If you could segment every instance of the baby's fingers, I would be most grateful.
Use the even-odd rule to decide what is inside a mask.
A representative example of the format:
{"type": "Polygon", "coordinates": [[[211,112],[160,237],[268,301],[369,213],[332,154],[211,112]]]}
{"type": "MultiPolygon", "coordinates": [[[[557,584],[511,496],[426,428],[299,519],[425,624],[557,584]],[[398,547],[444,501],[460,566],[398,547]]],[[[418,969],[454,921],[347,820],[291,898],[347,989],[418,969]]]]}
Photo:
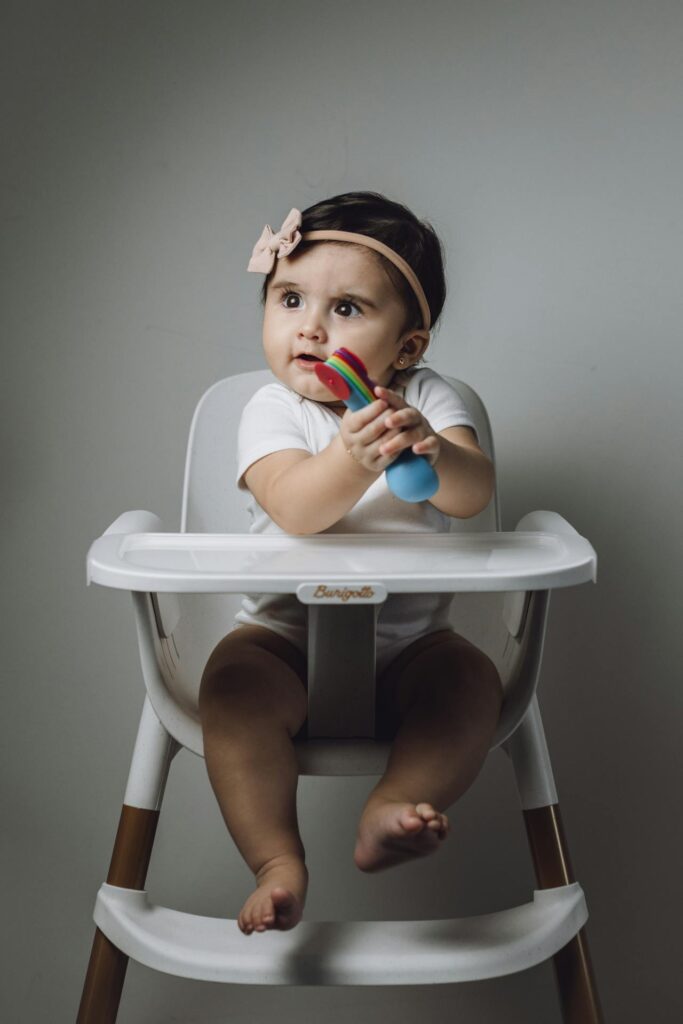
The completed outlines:
{"type": "Polygon", "coordinates": [[[441,454],[441,443],[438,437],[432,435],[416,443],[412,446],[412,450],[416,454],[425,456],[433,467],[441,454]]]}
{"type": "Polygon", "coordinates": [[[405,402],[403,398],[389,389],[379,385],[377,385],[374,389],[379,398],[386,401],[386,404],[396,409],[405,407],[405,402]]]}
{"type": "Polygon", "coordinates": [[[350,432],[357,433],[374,420],[387,408],[387,402],[379,399],[354,412],[347,412],[348,419],[347,426],[350,432]]]}
{"type": "Polygon", "coordinates": [[[395,409],[385,418],[385,422],[388,427],[398,427],[404,429],[414,424],[419,424],[423,418],[417,409],[407,405],[399,409],[395,409]]]}

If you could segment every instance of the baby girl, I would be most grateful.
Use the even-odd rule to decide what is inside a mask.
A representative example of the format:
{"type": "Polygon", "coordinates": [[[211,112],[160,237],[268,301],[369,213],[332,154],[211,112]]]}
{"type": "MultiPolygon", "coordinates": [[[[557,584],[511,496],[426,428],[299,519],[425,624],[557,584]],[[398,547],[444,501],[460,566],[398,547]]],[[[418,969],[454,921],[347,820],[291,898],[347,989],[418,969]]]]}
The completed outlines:
{"type": "MultiPolygon", "coordinates": [[[[451,518],[473,517],[488,505],[495,487],[492,463],[479,446],[473,420],[454,389],[432,369],[419,366],[445,301],[442,245],[432,228],[403,206],[376,193],[354,191],[319,202],[301,213],[294,208],[276,234],[266,225],[247,269],[266,274],[262,290],[264,353],[275,380],[258,391],[243,410],[239,438],[239,486],[250,494],[251,531],[297,534],[397,531],[448,531],[451,518]],[[331,395],[312,368],[342,346],[359,356],[376,386],[374,402],[353,413],[331,395]],[[384,470],[406,447],[430,460],[440,484],[428,502],[403,503],[388,491],[384,470]]],[[[229,831],[257,883],[238,916],[242,933],[294,927],[302,917],[309,878],[295,808],[298,772],[293,741],[303,728],[307,714],[306,619],[295,595],[248,595],[233,629],[214,648],[203,671],[199,703],[207,771],[229,831]]],[[[369,795],[358,824],[353,861],[362,872],[375,872],[434,852],[449,835],[446,812],[476,779],[493,740],[502,702],[501,680],[490,658],[449,626],[450,594],[394,594],[383,605],[377,623],[377,736],[393,741],[386,772],[369,795]]]]}

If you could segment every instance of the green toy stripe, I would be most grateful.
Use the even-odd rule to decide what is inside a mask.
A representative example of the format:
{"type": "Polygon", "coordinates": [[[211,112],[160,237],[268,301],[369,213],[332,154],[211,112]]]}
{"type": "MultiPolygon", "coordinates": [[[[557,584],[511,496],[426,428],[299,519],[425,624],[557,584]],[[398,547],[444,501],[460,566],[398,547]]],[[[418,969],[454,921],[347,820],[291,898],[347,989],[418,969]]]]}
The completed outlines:
{"type": "Polygon", "coordinates": [[[375,397],[361,378],[353,368],[345,361],[335,355],[333,355],[327,359],[327,364],[339,372],[356,391],[360,393],[367,403],[375,402],[375,397]]]}

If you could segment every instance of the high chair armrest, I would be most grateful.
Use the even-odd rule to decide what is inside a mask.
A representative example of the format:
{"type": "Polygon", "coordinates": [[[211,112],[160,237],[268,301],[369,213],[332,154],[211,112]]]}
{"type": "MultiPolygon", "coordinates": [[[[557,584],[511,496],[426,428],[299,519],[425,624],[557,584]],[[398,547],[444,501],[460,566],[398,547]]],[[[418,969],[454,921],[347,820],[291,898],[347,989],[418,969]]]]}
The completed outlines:
{"type": "MultiPolygon", "coordinates": [[[[93,580],[91,574],[92,565],[97,563],[96,551],[101,551],[103,547],[102,542],[105,538],[109,539],[104,546],[108,548],[117,545],[120,537],[130,534],[160,533],[164,530],[163,522],[160,517],[153,513],[145,510],[131,510],[123,513],[114,520],[104,532],[101,537],[92,544],[88,552],[86,562],[86,582],[88,586],[93,580]]],[[[97,578],[94,582],[100,582],[97,578]]]]}
{"type": "MultiPolygon", "coordinates": [[[[573,537],[580,536],[567,520],[555,512],[542,510],[538,510],[526,514],[517,524],[516,532],[533,531],[573,537]]],[[[524,627],[531,593],[517,590],[508,592],[505,596],[503,608],[503,619],[509,632],[512,637],[519,637],[524,627]]],[[[597,568],[597,557],[593,551],[592,574],[591,579],[595,583],[597,568]]]]}
{"type": "Polygon", "coordinates": [[[525,514],[516,526],[516,531],[537,531],[558,534],[566,534],[580,536],[573,526],[559,514],[551,511],[539,510],[525,514]]]}
{"type": "MultiPolygon", "coordinates": [[[[103,537],[116,537],[133,533],[140,534],[163,531],[163,522],[160,517],[151,512],[143,510],[133,510],[122,513],[105,531],[103,537]]],[[[180,606],[174,593],[160,593],[152,592],[152,606],[156,622],[158,637],[163,638],[169,638],[177,626],[181,616],[180,606]]],[[[89,551],[87,561],[87,586],[91,583],[90,567],[91,563],[89,551]]]]}
{"type": "Polygon", "coordinates": [[[105,531],[103,535],[155,532],[163,532],[163,522],[156,514],[144,510],[133,510],[122,513],[105,531]]]}
{"type": "MultiPolygon", "coordinates": [[[[93,543],[88,553],[88,581],[119,589],[148,592],[245,593],[297,593],[305,586],[307,602],[337,603],[366,601],[362,586],[384,588],[387,593],[527,591],[571,586],[595,579],[596,555],[589,542],[553,513],[536,513],[549,528],[484,533],[442,534],[423,533],[279,535],[161,533],[145,531],[121,533],[112,529],[93,543]],[[322,591],[310,596],[311,584],[322,591]]],[[[533,519],[528,521],[535,526],[542,521],[533,519]]],[[[377,595],[366,598],[376,603],[377,595]]]]}

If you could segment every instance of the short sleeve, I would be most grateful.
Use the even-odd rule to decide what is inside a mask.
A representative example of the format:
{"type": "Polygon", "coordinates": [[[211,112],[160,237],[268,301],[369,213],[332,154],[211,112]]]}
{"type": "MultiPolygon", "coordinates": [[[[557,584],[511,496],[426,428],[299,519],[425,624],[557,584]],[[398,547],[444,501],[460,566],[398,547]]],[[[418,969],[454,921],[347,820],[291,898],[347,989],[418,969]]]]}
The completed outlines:
{"type": "Polygon", "coordinates": [[[436,433],[453,426],[466,426],[471,428],[479,441],[473,418],[457,391],[437,373],[429,368],[421,368],[409,381],[406,388],[405,401],[420,411],[429,422],[436,433]]]}
{"type": "Polygon", "coordinates": [[[278,383],[266,385],[255,393],[243,409],[238,429],[237,452],[237,487],[244,492],[248,489],[242,478],[246,470],[259,459],[274,452],[287,449],[300,449],[310,451],[300,413],[295,396],[278,383]]]}

